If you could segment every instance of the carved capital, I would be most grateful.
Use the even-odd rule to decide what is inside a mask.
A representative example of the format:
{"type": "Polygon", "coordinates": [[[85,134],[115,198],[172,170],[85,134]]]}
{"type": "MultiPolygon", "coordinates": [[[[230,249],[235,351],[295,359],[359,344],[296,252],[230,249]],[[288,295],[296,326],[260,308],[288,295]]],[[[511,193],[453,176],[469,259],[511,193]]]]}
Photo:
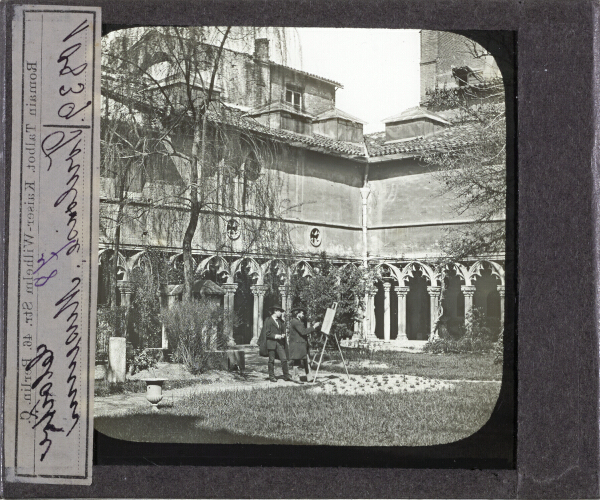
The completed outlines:
{"type": "Polygon", "coordinates": [[[394,290],[399,298],[405,298],[410,289],[408,286],[396,286],[394,290]]]}
{"type": "Polygon", "coordinates": [[[384,282],[383,284],[383,288],[386,293],[389,293],[390,289],[391,291],[392,284],[389,282],[384,282]]]}
{"type": "Polygon", "coordinates": [[[438,296],[440,293],[441,288],[438,286],[429,286],[428,285],[427,290],[430,296],[438,296]]]}
{"type": "Polygon", "coordinates": [[[279,287],[279,291],[281,294],[288,295],[290,291],[290,286],[288,285],[280,285],[279,287]]]}
{"type": "Polygon", "coordinates": [[[238,284],[236,283],[226,283],[220,286],[225,290],[227,294],[235,294],[236,291],[238,287],[238,284]]]}
{"type": "Polygon", "coordinates": [[[251,285],[251,290],[254,296],[263,297],[266,293],[268,289],[267,285],[251,285]]]}
{"type": "Polygon", "coordinates": [[[473,297],[474,293],[475,293],[476,287],[471,285],[461,285],[461,290],[463,293],[465,297],[473,297]]]}
{"type": "Polygon", "coordinates": [[[503,285],[498,285],[497,288],[498,292],[500,296],[500,297],[504,298],[505,296],[505,286],[503,285]]]}
{"type": "Polygon", "coordinates": [[[117,280],[117,287],[121,293],[127,294],[131,294],[133,290],[133,288],[131,282],[123,280],[119,280],[118,282],[117,280]]]}

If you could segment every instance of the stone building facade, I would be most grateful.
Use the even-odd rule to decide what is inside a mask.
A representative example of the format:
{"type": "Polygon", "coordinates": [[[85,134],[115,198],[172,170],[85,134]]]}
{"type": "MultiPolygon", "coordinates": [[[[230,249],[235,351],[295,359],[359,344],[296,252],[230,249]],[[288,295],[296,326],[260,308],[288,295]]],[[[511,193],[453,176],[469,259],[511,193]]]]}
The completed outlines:
{"type": "MultiPolygon", "coordinates": [[[[447,229],[472,223],[469,212],[458,216],[451,210],[452,200],[440,195],[433,167],[423,162],[422,152],[468,141],[468,130],[456,130],[444,115],[420,106],[388,118],[385,132],[363,136],[363,121],[335,107],[335,92],[342,84],[270,61],[268,39],[256,40],[254,54],[230,52],[227,65],[218,75],[217,86],[221,101],[236,111],[236,126],[282,146],[269,168],[279,181],[280,197],[289,206],[283,218],[296,252],[292,262],[236,250],[236,215],[209,233],[200,226],[192,245],[198,274],[218,282],[224,291],[223,304],[226,315],[242,317],[241,324],[227,332],[237,344],[255,344],[270,301],[279,300],[291,307],[290,276],[295,273],[310,275],[321,251],[340,265],[370,266],[376,276],[365,298],[366,310],[363,321],[355,326],[355,337],[371,343],[396,344],[428,339],[434,333],[441,300],[445,316],[461,320],[473,306],[482,309],[486,314],[503,322],[505,297],[504,254],[482,255],[467,261],[447,263],[440,269],[441,243],[447,229]],[[267,280],[275,274],[279,278],[279,296],[267,298],[267,280]],[[226,252],[219,246],[217,240],[230,243],[226,252]]],[[[118,258],[121,304],[131,301],[130,276],[143,264],[148,247],[169,253],[174,266],[181,261],[181,235],[185,228],[186,212],[175,203],[166,203],[123,225],[118,258]]],[[[467,84],[484,85],[486,81],[496,81],[501,76],[490,55],[481,58],[460,50],[468,41],[456,34],[421,31],[421,94],[424,101],[427,89],[441,85],[464,85],[457,78],[470,78],[467,84]]],[[[128,207],[132,210],[186,182],[175,160],[166,161],[134,185],[128,207]]],[[[110,229],[100,233],[100,288],[107,286],[102,276],[109,272],[109,258],[114,252],[110,229]]],[[[117,210],[114,178],[104,176],[101,203],[106,211],[117,210]]],[[[231,200],[241,200],[245,180],[234,176],[228,180],[231,200]]],[[[107,295],[106,289],[99,289],[99,304],[107,295]]],[[[491,223],[505,224],[502,213],[491,223]]],[[[175,299],[164,296],[164,304],[175,299]]]]}

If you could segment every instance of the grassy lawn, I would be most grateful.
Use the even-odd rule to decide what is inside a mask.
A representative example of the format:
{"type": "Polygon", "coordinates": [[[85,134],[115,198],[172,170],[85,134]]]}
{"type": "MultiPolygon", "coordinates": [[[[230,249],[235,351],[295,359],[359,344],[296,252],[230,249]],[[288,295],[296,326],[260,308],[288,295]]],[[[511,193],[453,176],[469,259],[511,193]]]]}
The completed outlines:
{"type": "Polygon", "coordinates": [[[195,395],[176,402],[172,408],[162,408],[158,414],[145,409],[142,414],[95,418],[96,430],[112,437],[134,441],[222,443],[357,445],[362,446],[411,445],[430,445],[452,442],[468,436],[478,430],[488,419],[496,402],[500,384],[487,382],[475,383],[461,382],[449,390],[391,394],[381,393],[351,396],[332,394],[310,394],[307,386],[267,390],[233,391],[195,395]]]}
{"type": "MultiPolygon", "coordinates": [[[[345,349],[344,353],[351,373],[362,384],[379,374],[381,386],[392,374],[435,379],[412,392],[407,385],[408,392],[383,392],[351,394],[324,390],[329,382],[325,378],[318,393],[309,385],[240,391],[228,390],[195,394],[175,401],[171,407],[163,406],[157,414],[148,406],[119,416],[95,417],[95,429],[109,436],[130,441],[206,443],[353,445],[364,446],[421,446],[454,442],[473,434],[488,420],[495,405],[500,388],[502,365],[493,363],[493,354],[440,355],[403,352],[369,352],[345,349]],[[453,380],[450,384],[439,384],[439,380],[453,380]]],[[[339,373],[344,370],[337,352],[329,352],[330,361],[322,366],[325,371],[339,373]]],[[[132,381],[118,391],[143,392],[146,385],[140,381],[132,381]]],[[[189,386],[199,381],[174,380],[165,383],[165,389],[189,386]]],[[[99,386],[97,395],[105,395],[112,388],[99,386]]]]}
{"type": "MultiPolygon", "coordinates": [[[[370,353],[362,350],[352,349],[343,349],[344,358],[349,364],[349,372],[354,374],[379,373],[396,373],[448,380],[493,380],[500,381],[502,377],[502,364],[493,364],[493,353],[475,354],[464,354],[442,355],[423,353],[375,351],[370,353]],[[386,363],[390,368],[366,367],[357,366],[358,362],[368,360],[372,363],[386,363]]],[[[338,351],[327,351],[327,355],[333,361],[342,362],[338,351]]],[[[343,366],[325,364],[327,371],[344,372],[343,366]]]]}

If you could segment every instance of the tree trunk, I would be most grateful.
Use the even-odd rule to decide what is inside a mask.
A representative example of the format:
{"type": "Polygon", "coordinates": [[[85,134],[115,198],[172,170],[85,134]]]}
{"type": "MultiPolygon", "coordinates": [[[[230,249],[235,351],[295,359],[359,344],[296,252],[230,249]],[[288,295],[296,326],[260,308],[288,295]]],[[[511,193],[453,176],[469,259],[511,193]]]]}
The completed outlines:
{"type": "MultiPolygon", "coordinates": [[[[111,309],[116,309],[117,305],[117,299],[118,265],[119,261],[118,260],[120,248],[121,226],[124,208],[125,196],[124,182],[119,182],[119,202],[116,220],[116,223],[114,239],[114,252],[112,266],[111,279],[110,302],[111,309]]],[[[121,333],[121,325],[120,321],[115,321],[115,336],[119,337],[121,336],[126,337],[126,331],[121,333]]]]}
{"type": "Polygon", "coordinates": [[[184,275],[184,292],[183,296],[185,300],[191,300],[193,297],[193,290],[195,271],[195,265],[192,254],[192,241],[197,228],[200,210],[199,187],[201,180],[205,147],[206,113],[204,113],[202,131],[200,131],[200,124],[196,121],[194,133],[194,140],[192,148],[192,163],[190,175],[190,219],[184,237],[182,247],[183,253],[184,275]],[[200,161],[198,158],[199,149],[201,150],[200,157],[200,161]]]}
{"type": "Polygon", "coordinates": [[[231,27],[227,27],[213,65],[210,84],[204,100],[204,108],[202,112],[202,125],[200,131],[200,117],[197,113],[197,110],[193,110],[195,115],[194,126],[194,139],[192,147],[192,161],[190,177],[190,219],[184,236],[182,245],[184,269],[184,291],[183,296],[185,300],[192,300],[195,271],[195,265],[192,254],[192,241],[197,228],[200,210],[203,204],[202,179],[206,153],[207,116],[212,99],[212,94],[223,48],[229,34],[231,27]]]}

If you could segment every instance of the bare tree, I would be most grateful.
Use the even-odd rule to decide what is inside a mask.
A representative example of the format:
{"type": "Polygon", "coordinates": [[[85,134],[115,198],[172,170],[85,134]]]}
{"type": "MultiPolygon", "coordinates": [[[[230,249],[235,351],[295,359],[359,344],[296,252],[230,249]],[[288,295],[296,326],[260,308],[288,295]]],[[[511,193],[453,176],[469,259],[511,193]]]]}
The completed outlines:
{"type": "Polygon", "coordinates": [[[435,111],[443,109],[453,124],[455,139],[451,144],[429,151],[423,155],[424,161],[432,166],[440,187],[439,195],[447,195],[452,201],[451,209],[455,215],[473,221],[463,226],[454,226],[448,231],[442,244],[445,254],[453,261],[485,256],[504,255],[506,240],[505,224],[507,183],[506,178],[506,124],[503,87],[501,82],[495,86],[485,87],[483,92],[476,86],[466,85],[456,88],[437,88],[429,91],[427,107],[435,111]]]}
{"type": "MultiPolygon", "coordinates": [[[[250,28],[188,28],[169,27],[165,28],[138,28],[110,34],[103,47],[104,70],[102,90],[108,102],[105,112],[118,108],[126,119],[116,120],[115,129],[130,128],[127,148],[114,148],[115,162],[127,178],[128,165],[140,161],[142,175],[154,178],[169,167],[179,179],[162,184],[169,187],[148,203],[148,217],[154,221],[166,214],[179,214],[178,220],[171,219],[167,225],[171,235],[179,235],[183,254],[185,297],[191,299],[195,272],[192,250],[194,242],[200,240],[205,249],[235,253],[254,252],[282,254],[291,252],[291,242],[282,218],[288,206],[281,196],[281,182],[275,168],[275,160],[286,146],[277,143],[257,124],[251,124],[236,110],[225,103],[217,81],[228,79],[233,51],[225,48],[228,42],[238,46],[253,42],[257,32],[250,28]]],[[[122,201],[116,216],[122,222],[129,207],[122,201]]],[[[142,213],[133,211],[133,217],[140,217],[142,213]]],[[[115,230],[115,242],[120,237],[115,230]]]]}

